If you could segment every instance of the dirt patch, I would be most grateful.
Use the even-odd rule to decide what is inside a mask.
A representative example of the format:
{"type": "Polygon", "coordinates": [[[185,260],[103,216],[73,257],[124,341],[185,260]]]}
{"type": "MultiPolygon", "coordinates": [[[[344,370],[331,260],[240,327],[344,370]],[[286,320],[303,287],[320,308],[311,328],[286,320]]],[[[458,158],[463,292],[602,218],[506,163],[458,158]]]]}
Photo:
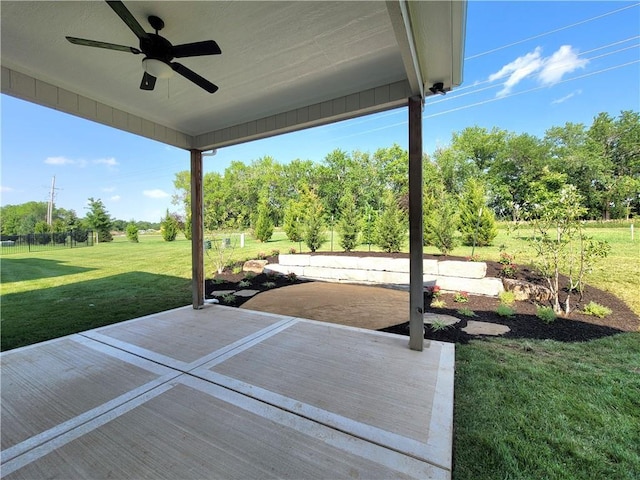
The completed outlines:
{"type": "MultiPolygon", "coordinates": [[[[236,296],[219,299],[222,304],[239,307],[247,302],[247,308],[380,330],[399,334],[408,335],[408,292],[384,289],[380,287],[356,286],[345,284],[329,284],[322,282],[310,282],[295,277],[260,275],[247,279],[243,273],[237,274],[226,271],[211,280],[207,280],[205,287],[206,298],[212,298],[211,291],[252,289],[262,292],[250,298],[236,296]],[[295,295],[293,288],[269,294],[280,287],[310,283],[318,287],[310,286],[298,290],[301,295],[295,295]],[[238,284],[243,280],[247,283],[242,286],[238,284]]],[[[507,317],[498,315],[499,298],[471,295],[467,303],[456,303],[452,293],[444,293],[438,298],[445,303],[441,308],[430,307],[428,297],[425,303],[425,310],[461,318],[461,322],[454,326],[435,331],[431,328],[425,328],[425,338],[455,342],[466,342],[472,338],[478,338],[462,331],[469,319],[506,325],[511,330],[503,337],[516,338],[549,339],[567,342],[590,340],[623,332],[634,332],[640,330],[640,318],[622,301],[610,293],[587,285],[582,302],[573,305],[573,310],[569,315],[560,317],[551,323],[546,323],[536,316],[536,304],[524,301],[515,302],[513,316],[507,317]],[[592,301],[611,309],[613,313],[602,319],[581,312],[582,307],[592,301]],[[467,316],[460,312],[473,313],[467,316]]],[[[542,280],[530,268],[521,267],[515,278],[542,284],[542,280]]],[[[381,256],[399,258],[407,258],[408,254],[386,254],[375,252],[340,252],[331,255],[381,256]]],[[[487,276],[498,276],[502,266],[496,262],[487,262],[487,276]]],[[[459,257],[447,257],[426,254],[425,258],[441,260],[466,260],[459,257]]],[[[277,258],[271,256],[269,263],[277,263],[277,258]]]]}

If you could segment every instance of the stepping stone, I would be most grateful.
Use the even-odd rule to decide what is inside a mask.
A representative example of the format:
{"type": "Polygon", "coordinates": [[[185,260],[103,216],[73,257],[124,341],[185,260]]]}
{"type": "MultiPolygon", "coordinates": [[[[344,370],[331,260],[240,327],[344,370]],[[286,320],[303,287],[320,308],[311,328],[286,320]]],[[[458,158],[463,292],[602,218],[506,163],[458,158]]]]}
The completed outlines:
{"type": "Polygon", "coordinates": [[[239,297],[252,297],[261,291],[257,290],[254,290],[244,289],[246,290],[242,290],[235,292],[235,295],[239,297]]]}
{"type": "Polygon", "coordinates": [[[205,298],[204,303],[211,304],[219,304],[219,300],[214,298],[212,299],[206,299],[205,298]]]}
{"type": "Polygon", "coordinates": [[[449,315],[434,313],[432,312],[428,312],[423,315],[424,320],[424,324],[428,324],[429,325],[435,323],[433,322],[438,322],[443,324],[447,326],[453,325],[461,321],[460,319],[449,315]]]}
{"type": "Polygon", "coordinates": [[[212,291],[210,294],[210,295],[215,296],[223,296],[229,294],[235,294],[235,290],[218,290],[216,291],[212,291]]]}
{"type": "Polygon", "coordinates": [[[497,336],[502,335],[510,331],[509,327],[499,324],[469,320],[466,327],[461,330],[471,335],[482,335],[497,336]]]}

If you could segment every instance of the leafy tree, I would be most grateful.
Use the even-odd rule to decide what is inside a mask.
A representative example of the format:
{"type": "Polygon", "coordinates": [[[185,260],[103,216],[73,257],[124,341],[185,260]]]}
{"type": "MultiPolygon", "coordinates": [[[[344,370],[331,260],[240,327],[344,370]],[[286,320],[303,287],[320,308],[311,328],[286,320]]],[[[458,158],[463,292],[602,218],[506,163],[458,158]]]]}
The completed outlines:
{"type": "Polygon", "coordinates": [[[375,228],[375,235],[376,243],[383,251],[391,253],[394,252],[399,252],[402,248],[406,239],[406,230],[405,213],[399,207],[396,198],[391,190],[386,190],[383,196],[383,209],[377,220],[375,228]]]}
{"type": "Polygon", "coordinates": [[[92,197],[88,199],[89,203],[89,211],[87,214],[85,219],[89,228],[93,230],[97,233],[99,242],[109,242],[113,240],[111,233],[112,221],[104,205],[100,199],[95,199],[92,197]]]}
{"type": "Polygon", "coordinates": [[[360,218],[356,208],[354,195],[349,191],[343,195],[340,202],[340,220],[338,224],[338,230],[341,236],[340,245],[346,251],[351,251],[358,245],[358,237],[360,230],[360,218]]]}
{"type": "Polygon", "coordinates": [[[456,236],[458,224],[458,203],[454,197],[443,190],[438,191],[440,192],[435,192],[427,202],[428,206],[423,213],[424,217],[424,239],[426,244],[435,246],[445,256],[449,254],[457,245],[458,240],[456,236]]]}
{"type": "Polygon", "coordinates": [[[485,188],[479,180],[472,178],[467,181],[464,192],[461,196],[459,210],[460,214],[459,219],[459,229],[462,235],[462,241],[464,245],[472,246],[485,246],[492,245],[493,241],[498,233],[495,219],[493,213],[487,206],[485,200],[485,188]]]}
{"type": "MultiPolygon", "coordinates": [[[[533,195],[529,218],[533,233],[529,241],[536,253],[535,265],[546,280],[552,294],[553,308],[557,314],[563,311],[560,300],[560,293],[563,287],[560,283],[560,271],[565,268],[573,272],[576,261],[579,263],[578,284],[567,285],[571,290],[576,286],[580,292],[584,274],[596,258],[605,256],[608,252],[606,246],[587,241],[581,230],[580,218],[586,210],[582,205],[582,198],[575,186],[566,182],[566,175],[545,170],[541,179],[532,185],[533,195]],[[573,248],[576,240],[580,242],[579,249],[573,248]],[[576,251],[580,258],[576,259],[576,251]]],[[[564,312],[570,313],[570,292],[566,294],[564,312]]]]}
{"type": "Polygon", "coordinates": [[[139,231],[138,227],[134,221],[132,221],[134,220],[130,221],[126,227],[126,235],[128,239],[132,242],[136,243],[140,242],[138,237],[139,231]]]}
{"type": "Polygon", "coordinates": [[[164,240],[170,242],[175,240],[179,231],[179,226],[178,222],[174,216],[170,214],[169,210],[167,208],[165,216],[161,222],[161,234],[164,240]]]}
{"type": "Polygon", "coordinates": [[[254,228],[254,237],[261,242],[267,242],[273,235],[274,226],[270,216],[270,210],[266,199],[263,199],[258,208],[258,212],[256,222],[254,228]]]}

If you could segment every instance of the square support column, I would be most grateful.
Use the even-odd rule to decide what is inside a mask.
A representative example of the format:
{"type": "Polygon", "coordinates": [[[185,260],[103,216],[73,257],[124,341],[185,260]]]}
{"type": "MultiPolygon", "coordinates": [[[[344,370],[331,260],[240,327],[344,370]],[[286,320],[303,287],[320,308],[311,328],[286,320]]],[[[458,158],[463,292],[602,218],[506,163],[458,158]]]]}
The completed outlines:
{"type": "Polygon", "coordinates": [[[424,316],[423,255],[423,195],[422,158],[423,154],[422,143],[422,98],[418,96],[410,97],[408,102],[409,146],[409,202],[410,266],[410,336],[409,347],[413,350],[422,351],[424,343],[424,316]]]}
{"type": "Polygon", "coordinates": [[[190,151],[191,157],[191,205],[192,257],[192,293],[193,309],[200,309],[204,304],[204,272],[203,217],[203,172],[202,151],[194,149],[190,151]]]}

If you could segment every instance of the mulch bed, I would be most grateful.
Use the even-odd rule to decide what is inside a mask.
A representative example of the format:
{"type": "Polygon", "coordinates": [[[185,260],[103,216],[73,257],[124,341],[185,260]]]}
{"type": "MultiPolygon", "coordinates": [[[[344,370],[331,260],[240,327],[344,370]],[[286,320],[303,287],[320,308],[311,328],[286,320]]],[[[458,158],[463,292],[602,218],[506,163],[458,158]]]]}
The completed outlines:
{"type": "MultiPolygon", "coordinates": [[[[572,301],[572,312],[568,315],[558,317],[554,322],[547,324],[536,316],[536,306],[533,302],[525,301],[516,302],[512,307],[516,313],[511,317],[504,317],[497,314],[496,310],[500,302],[497,298],[485,296],[471,295],[467,303],[455,303],[453,293],[442,293],[440,297],[447,305],[443,308],[433,308],[425,303],[426,311],[449,315],[463,319],[459,323],[444,330],[434,331],[429,328],[425,328],[425,338],[444,341],[465,343],[478,336],[470,335],[462,331],[468,320],[496,323],[508,326],[511,330],[502,337],[509,338],[547,339],[565,342],[586,341],[625,332],[636,332],[640,330],[640,318],[622,301],[613,294],[587,285],[581,302],[577,303],[577,295],[572,301]],[[592,301],[609,308],[613,313],[602,319],[581,313],[582,307],[592,301]],[[466,317],[457,313],[460,308],[470,309],[476,316],[466,317]]],[[[244,273],[234,273],[230,270],[226,270],[221,274],[217,274],[212,280],[206,280],[205,291],[209,298],[212,290],[239,290],[243,288],[262,291],[309,281],[297,278],[293,279],[282,275],[272,276],[262,273],[248,280],[252,285],[239,288],[238,283],[243,280],[247,280],[244,273]],[[276,286],[264,284],[272,281],[276,286]]],[[[544,285],[543,280],[529,268],[521,266],[515,278],[544,285]]],[[[359,255],[404,258],[409,256],[405,253],[390,254],[375,252],[334,252],[330,255],[359,255]]],[[[487,276],[498,278],[501,266],[498,262],[487,261],[487,276]]],[[[408,323],[388,327],[384,331],[408,336],[408,323]]],[[[237,296],[231,301],[220,300],[222,304],[238,307],[249,299],[237,296]]],[[[424,258],[443,260],[467,260],[460,257],[433,255],[424,255],[424,258]]],[[[277,263],[277,257],[268,257],[269,263],[277,263]]],[[[564,301],[566,293],[562,292],[560,301],[564,301]]],[[[317,254],[328,255],[327,251],[317,254]]],[[[563,278],[561,284],[565,283],[563,278]]]]}

